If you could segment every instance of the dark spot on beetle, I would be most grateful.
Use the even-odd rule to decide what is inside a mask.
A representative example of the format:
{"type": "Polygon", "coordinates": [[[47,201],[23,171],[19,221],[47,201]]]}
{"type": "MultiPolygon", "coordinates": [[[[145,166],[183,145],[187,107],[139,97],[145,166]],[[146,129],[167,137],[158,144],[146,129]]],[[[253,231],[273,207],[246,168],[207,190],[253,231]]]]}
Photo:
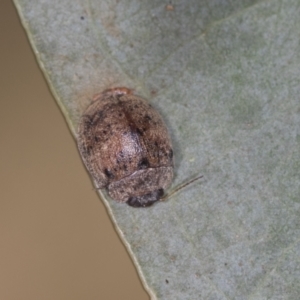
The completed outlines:
{"type": "Polygon", "coordinates": [[[96,136],[95,135],[94,139],[97,144],[100,140],[100,138],[96,136]]]}
{"type": "Polygon", "coordinates": [[[158,146],[158,142],[156,140],[155,143],[154,143],[157,148],[158,146]]]}
{"type": "Polygon", "coordinates": [[[169,282],[167,278],[165,281],[168,285],[169,282]]]}
{"type": "Polygon", "coordinates": [[[105,135],[107,134],[107,131],[103,130],[105,131],[101,132],[105,135]]]}
{"type": "Polygon", "coordinates": [[[130,206],[135,207],[143,207],[141,203],[142,202],[140,202],[138,197],[130,197],[126,203],[130,206]]]}
{"type": "Polygon", "coordinates": [[[172,159],[173,157],[173,151],[174,150],[170,149],[169,154],[169,158],[172,159]]]}
{"type": "Polygon", "coordinates": [[[163,189],[159,189],[150,193],[140,196],[134,196],[130,197],[126,203],[131,206],[134,207],[148,207],[152,205],[152,204],[156,202],[162,197],[164,193],[163,189]]]}
{"type": "Polygon", "coordinates": [[[143,131],[138,128],[136,128],[136,132],[140,135],[142,136],[143,135],[143,131]]]}
{"type": "Polygon", "coordinates": [[[138,164],[138,169],[145,169],[149,167],[149,163],[148,159],[144,157],[144,158],[141,159],[138,164]]]}
{"type": "Polygon", "coordinates": [[[161,188],[157,190],[158,196],[160,199],[164,194],[164,190],[161,188]]]}
{"type": "Polygon", "coordinates": [[[123,114],[121,113],[119,113],[119,117],[122,117],[123,114]]]}
{"type": "Polygon", "coordinates": [[[128,169],[126,164],[124,164],[123,168],[126,172],[128,169]]]}
{"type": "Polygon", "coordinates": [[[106,176],[110,179],[113,179],[114,177],[114,175],[110,170],[106,169],[105,168],[104,172],[106,176]]]}
{"type": "Polygon", "coordinates": [[[148,115],[145,115],[145,119],[150,121],[151,120],[153,119],[148,115]]]}
{"type": "Polygon", "coordinates": [[[136,104],[135,103],[134,108],[138,108],[138,105],[136,104]]]}

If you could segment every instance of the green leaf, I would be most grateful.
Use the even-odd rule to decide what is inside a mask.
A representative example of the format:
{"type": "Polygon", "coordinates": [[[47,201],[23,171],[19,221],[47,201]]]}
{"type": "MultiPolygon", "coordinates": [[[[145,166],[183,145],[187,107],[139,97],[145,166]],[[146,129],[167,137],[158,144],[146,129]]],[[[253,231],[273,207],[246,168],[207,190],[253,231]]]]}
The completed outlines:
{"type": "Polygon", "coordinates": [[[14,0],[42,69],[75,137],[78,120],[94,94],[110,87],[123,86],[134,89],[135,93],[148,99],[163,115],[172,136],[176,162],[174,186],[198,174],[204,174],[204,179],[185,189],[167,201],[146,209],[134,209],[109,199],[104,200],[122,238],[134,260],[145,286],[154,299],[298,299],[300,291],[300,54],[300,2],[296,0],[282,1],[277,0],[263,1],[239,0],[173,1],[173,10],[166,7],[167,2],[139,0],[125,1],[14,0]]]}

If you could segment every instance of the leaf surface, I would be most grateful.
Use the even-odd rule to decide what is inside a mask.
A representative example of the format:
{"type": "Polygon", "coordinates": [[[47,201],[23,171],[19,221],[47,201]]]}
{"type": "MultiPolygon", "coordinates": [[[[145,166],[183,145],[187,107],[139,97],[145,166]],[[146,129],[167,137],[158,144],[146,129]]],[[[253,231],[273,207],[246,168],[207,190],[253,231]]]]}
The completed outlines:
{"type": "Polygon", "coordinates": [[[102,195],[120,234],[135,262],[145,286],[154,299],[298,299],[300,291],[300,112],[300,2],[296,0],[274,0],[266,1],[241,0],[174,1],[171,6],[161,1],[65,0],[14,0],[41,67],[75,137],[78,120],[93,96],[109,87],[124,86],[134,89],[135,93],[149,100],[163,115],[172,136],[176,162],[174,187],[198,174],[203,174],[204,179],[185,189],[167,201],[146,209],[135,209],[115,202],[102,195]]]}

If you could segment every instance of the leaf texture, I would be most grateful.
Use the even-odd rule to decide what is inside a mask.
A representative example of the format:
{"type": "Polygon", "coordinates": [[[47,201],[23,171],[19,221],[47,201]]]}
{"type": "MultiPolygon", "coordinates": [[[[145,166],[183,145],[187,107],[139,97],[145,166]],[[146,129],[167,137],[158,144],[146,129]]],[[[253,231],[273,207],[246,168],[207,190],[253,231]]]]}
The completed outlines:
{"type": "Polygon", "coordinates": [[[115,202],[102,195],[120,234],[134,260],[145,286],[153,299],[298,299],[300,291],[300,108],[300,2],[296,0],[272,0],[266,1],[241,0],[172,1],[172,5],[161,1],[65,0],[14,0],[41,67],[75,137],[79,118],[94,94],[115,86],[124,86],[134,89],[135,93],[148,99],[163,115],[173,139],[176,164],[174,186],[199,174],[205,176],[203,180],[183,190],[167,201],[146,209],[135,209],[115,202]]]}

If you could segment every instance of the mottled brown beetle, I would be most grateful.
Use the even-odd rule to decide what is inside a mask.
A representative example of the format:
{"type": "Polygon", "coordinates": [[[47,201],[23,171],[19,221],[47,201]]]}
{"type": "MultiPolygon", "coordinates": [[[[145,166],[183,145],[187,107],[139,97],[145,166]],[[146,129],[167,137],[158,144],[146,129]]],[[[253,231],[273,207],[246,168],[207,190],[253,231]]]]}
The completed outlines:
{"type": "Polygon", "coordinates": [[[164,196],[164,191],[169,187],[172,181],[174,164],[171,140],[166,127],[158,112],[145,100],[132,94],[131,90],[124,87],[113,88],[93,96],[93,101],[80,119],[78,134],[78,147],[84,162],[99,189],[107,188],[109,195],[118,202],[124,202],[134,207],[144,207],[151,206],[154,202],[168,198],[186,186],[204,176],[199,176],[174,189],[170,194],[164,196]]]}
{"type": "Polygon", "coordinates": [[[107,188],[109,195],[118,202],[124,202],[134,207],[146,207],[161,199],[164,194],[164,190],[168,188],[172,182],[174,162],[171,140],[166,127],[159,113],[145,100],[132,94],[128,88],[115,88],[107,90],[100,94],[95,95],[92,103],[84,113],[79,123],[78,138],[78,147],[85,165],[95,181],[97,188],[107,188]]]}

